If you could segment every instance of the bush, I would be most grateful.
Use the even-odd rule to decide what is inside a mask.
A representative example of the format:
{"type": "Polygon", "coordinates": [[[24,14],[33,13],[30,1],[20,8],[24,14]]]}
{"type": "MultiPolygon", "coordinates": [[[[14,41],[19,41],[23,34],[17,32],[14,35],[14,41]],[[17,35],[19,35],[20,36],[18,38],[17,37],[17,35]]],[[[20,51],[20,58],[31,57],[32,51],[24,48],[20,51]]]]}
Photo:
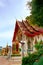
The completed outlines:
{"type": "Polygon", "coordinates": [[[36,61],[38,61],[43,54],[43,50],[40,50],[40,51],[32,53],[33,54],[30,53],[28,57],[24,57],[22,60],[22,65],[33,65],[35,61],[35,64],[37,64],[36,61]],[[40,52],[40,53],[39,54],[39,52],[40,52]]]}
{"type": "Polygon", "coordinates": [[[23,57],[22,61],[22,65],[29,65],[29,58],[27,57],[23,57]]]}
{"type": "Polygon", "coordinates": [[[34,62],[34,64],[32,65],[43,65],[43,56],[41,56],[39,60],[37,61],[39,62],[34,62]]]}
{"type": "Polygon", "coordinates": [[[26,57],[22,59],[22,65],[32,65],[33,63],[32,58],[30,57],[26,57]]]}
{"type": "Polygon", "coordinates": [[[38,42],[37,42],[34,47],[36,48],[36,50],[42,49],[43,47],[42,40],[38,42]]]}
{"type": "Polygon", "coordinates": [[[32,65],[38,65],[38,62],[34,62],[34,64],[32,65]]]}
{"type": "Polygon", "coordinates": [[[39,60],[38,65],[43,65],[43,56],[41,56],[39,60]]]}

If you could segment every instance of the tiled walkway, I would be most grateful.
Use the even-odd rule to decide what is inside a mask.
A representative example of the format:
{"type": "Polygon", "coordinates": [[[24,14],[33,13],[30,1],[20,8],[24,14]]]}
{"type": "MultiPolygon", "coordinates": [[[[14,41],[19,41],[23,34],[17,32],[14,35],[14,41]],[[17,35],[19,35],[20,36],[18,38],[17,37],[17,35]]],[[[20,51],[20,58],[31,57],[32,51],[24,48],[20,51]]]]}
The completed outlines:
{"type": "Polygon", "coordinates": [[[0,65],[21,65],[21,57],[15,57],[8,59],[6,57],[0,56],[0,65]]]}

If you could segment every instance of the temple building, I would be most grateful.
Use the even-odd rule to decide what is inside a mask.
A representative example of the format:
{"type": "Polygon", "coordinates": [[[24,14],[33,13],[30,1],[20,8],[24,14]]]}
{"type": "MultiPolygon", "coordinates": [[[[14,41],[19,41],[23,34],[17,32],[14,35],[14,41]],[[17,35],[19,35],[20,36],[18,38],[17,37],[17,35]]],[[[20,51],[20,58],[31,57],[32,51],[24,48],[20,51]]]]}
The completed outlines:
{"type": "Polygon", "coordinates": [[[26,55],[28,51],[32,52],[36,51],[35,50],[34,46],[37,42],[38,41],[42,40],[43,42],[43,28],[39,28],[38,26],[33,26],[29,24],[27,20],[24,20],[20,21],[16,21],[16,23],[13,37],[12,42],[12,52],[13,54],[18,53],[19,53],[19,48],[23,47],[21,46],[21,42],[22,40],[24,44],[23,48],[24,46],[24,52],[26,55]]]}

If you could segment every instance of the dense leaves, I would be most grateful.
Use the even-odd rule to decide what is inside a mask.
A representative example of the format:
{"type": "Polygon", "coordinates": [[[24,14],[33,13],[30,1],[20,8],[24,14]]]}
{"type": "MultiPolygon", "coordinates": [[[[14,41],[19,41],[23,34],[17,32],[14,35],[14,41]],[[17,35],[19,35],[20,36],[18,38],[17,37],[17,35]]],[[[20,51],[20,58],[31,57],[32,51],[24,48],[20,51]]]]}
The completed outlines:
{"type": "Polygon", "coordinates": [[[35,61],[38,61],[41,55],[41,54],[38,53],[38,52],[34,52],[36,53],[30,54],[28,57],[24,57],[22,60],[22,65],[28,65],[26,64],[30,65],[33,65],[35,61]]]}
{"type": "Polygon", "coordinates": [[[38,62],[34,62],[34,64],[32,65],[43,65],[43,56],[41,56],[38,62]]]}
{"type": "MultiPolygon", "coordinates": [[[[43,57],[42,59],[43,55],[43,50],[41,50],[37,52],[32,53],[34,54],[29,54],[29,56],[28,57],[24,57],[22,60],[22,65],[41,65],[41,63],[43,63],[43,57]]],[[[42,64],[42,65],[43,65],[43,64],[42,64]]]]}
{"type": "MultiPolygon", "coordinates": [[[[31,5],[32,9],[31,10],[31,18],[30,18],[32,23],[35,24],[40,25],[38,26],[43,26],[43,0],[32,0],[31,5]]],[[[28,3],[28,5],[29,5],[29,4],[28,3]]]]}

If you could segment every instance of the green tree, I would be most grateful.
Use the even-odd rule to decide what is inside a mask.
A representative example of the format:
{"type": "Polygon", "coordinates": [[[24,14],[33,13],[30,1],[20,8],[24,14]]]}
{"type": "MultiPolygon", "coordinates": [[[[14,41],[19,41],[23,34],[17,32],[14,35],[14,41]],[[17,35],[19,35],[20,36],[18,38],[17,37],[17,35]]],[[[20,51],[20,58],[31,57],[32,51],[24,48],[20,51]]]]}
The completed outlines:
{"type": "MultiPolygon", "coordinates": [[[[31,10],[31,18],[30,18],[32,23],[35,24],[37,24],[39,26],[43,26],[43,0],[33,0],[29,3],[28,1],[28,7],[30,4],[31,10]]],[[[29,17],[30,17],[30,16],[29,15],[29,17]]]]}

